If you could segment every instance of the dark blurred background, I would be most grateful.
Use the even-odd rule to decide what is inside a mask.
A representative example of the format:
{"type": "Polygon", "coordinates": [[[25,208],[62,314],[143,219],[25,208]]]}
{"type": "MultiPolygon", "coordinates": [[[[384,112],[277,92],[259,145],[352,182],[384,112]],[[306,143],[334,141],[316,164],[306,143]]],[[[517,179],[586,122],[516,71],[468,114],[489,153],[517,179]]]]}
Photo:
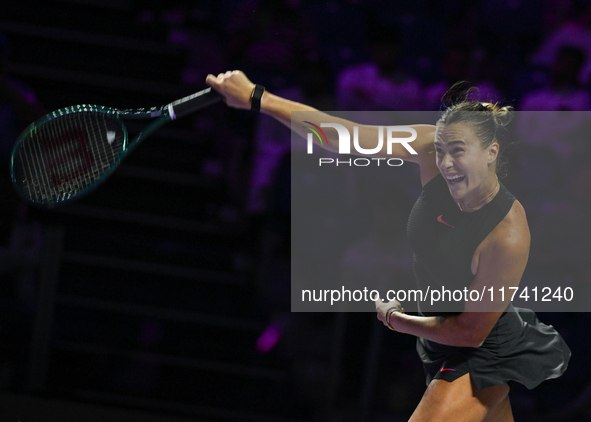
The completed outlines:
{"type": "MultiPolygon", "coordinates": [[[[439,110],[441,96],[455,80],[468,80],[480,87],[477,98],[514,105],[519,110],[590,111],[591,45],[591,2],[587,0],[197,0],[193,1],[85,0],[3,0],[0,5],[0,153],[6,177],[0,178],[0,421],[55,421],[406,421],[424,391],[424,378],[411,336],[394,335],[377,323],[374,313],[290,314],[290,131],[264,117],[218,105],[164,127],[138,148],[103,186],[81,201],[51,212],[26,207],[12,191],[8,174],[9,153],[20,131],[46,112],[74,104],[89,103],[121,108],[156,106],[204,88],[205,75],[238,68],[272,92],[328,110],[439,110]]],[[[506,184],[526,207],[532,233],[532,252],[526,280],[560,279],[587,287],[591,281],[591,224],[590,140],[540,133],[510,152],[506,184]]],[[[514,385],[511,394],[516,421],[589,421],[591,367],[584,358],[591,345],[585,328],[591,321],[587,313],[546,313],[539,317],[559,330],[574,352],[570,368],[561,379],[549,381],[532,391],[514,385]]],[[[379,269],[395,278],[410,278],[410,260],[402,226],[379,238],[360,238],[359,248],[340,252],[347,277],[379,269]]],[[[386,212],[373,216],[376,222],[388,222],[388,212],[405,219],[417,189],[414,171],[410,163],[393,201],[383,200],[386,212]]],[[[144,126],[133,122],[128,125],[132,135],[144,126]]],[[[572,124],[586,128],[584,119],[572,124]]]]}

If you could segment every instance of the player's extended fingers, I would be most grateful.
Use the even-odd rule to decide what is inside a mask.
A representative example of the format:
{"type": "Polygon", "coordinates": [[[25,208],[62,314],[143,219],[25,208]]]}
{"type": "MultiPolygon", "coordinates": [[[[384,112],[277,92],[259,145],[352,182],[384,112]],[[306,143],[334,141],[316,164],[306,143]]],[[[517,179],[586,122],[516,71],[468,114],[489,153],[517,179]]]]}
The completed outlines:
{"type": "Polygon", "coordinates": [[[219,82],[219,77],[217,77],[212,74],[208,74],[205,81],[208,86],[216,87],[219,86],[220,80],[219,82]]]}

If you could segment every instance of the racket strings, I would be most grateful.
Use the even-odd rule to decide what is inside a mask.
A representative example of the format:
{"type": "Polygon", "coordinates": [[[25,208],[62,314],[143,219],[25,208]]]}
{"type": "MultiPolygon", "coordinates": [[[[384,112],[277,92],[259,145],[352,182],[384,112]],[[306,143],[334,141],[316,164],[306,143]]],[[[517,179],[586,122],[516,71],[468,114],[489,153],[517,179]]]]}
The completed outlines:
{"type": "Polygon", "coordinates": [[[85,190],[97,182],[119,157],[124,147],[125,136],[120,122],[114,117],[105,113],[93,112],[77,112],[60,116],[32,129],[24,138],[13,160],[15,182],[31,201],[41,203],[54,203],[67,200],[85,190]]]}

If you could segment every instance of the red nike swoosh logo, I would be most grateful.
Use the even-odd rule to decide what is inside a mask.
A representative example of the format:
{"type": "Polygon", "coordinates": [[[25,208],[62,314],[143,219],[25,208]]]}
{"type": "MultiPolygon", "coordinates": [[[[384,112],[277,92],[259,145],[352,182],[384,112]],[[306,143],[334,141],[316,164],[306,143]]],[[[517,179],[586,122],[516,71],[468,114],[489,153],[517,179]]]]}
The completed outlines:
{"type": "Polygon", "coordinates": [[[440,370],[440,372],[449,371],[456,371],[455,369],[449,368],[443,368],[443,366],[440,370]]]}
{"type": "Polygon", "coordinates": [[[442,223],[452,228],[454,228],[454,226],[453,226],[448,223],[444,221],[443,222],[442,216],[444,215],[441,215],[437,217],[437,220],[442,223]]]}

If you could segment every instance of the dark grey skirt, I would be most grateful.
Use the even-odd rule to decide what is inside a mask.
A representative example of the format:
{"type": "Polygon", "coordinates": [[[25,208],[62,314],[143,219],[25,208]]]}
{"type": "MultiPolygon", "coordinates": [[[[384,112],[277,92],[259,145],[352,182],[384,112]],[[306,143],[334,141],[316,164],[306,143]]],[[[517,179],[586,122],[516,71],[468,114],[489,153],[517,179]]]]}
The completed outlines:
{"type": "Polygon", "coordinates": [[[448,346],[420,338],[417,339],[417,351],[423,363],[428,385],[434,378],[452,381],[470,372],[474,386],[478,390],[501,384],[507,384],[512,381],[520,383],[531,390],[543,381],[561,376],[566,369],[571,355],[570,350],[560,335],[552,326],[541,323],[534,312],[528,309],[518,308],[509,305],[506,312],[500,317],[481,347],[477,348],[448,346]]]}

